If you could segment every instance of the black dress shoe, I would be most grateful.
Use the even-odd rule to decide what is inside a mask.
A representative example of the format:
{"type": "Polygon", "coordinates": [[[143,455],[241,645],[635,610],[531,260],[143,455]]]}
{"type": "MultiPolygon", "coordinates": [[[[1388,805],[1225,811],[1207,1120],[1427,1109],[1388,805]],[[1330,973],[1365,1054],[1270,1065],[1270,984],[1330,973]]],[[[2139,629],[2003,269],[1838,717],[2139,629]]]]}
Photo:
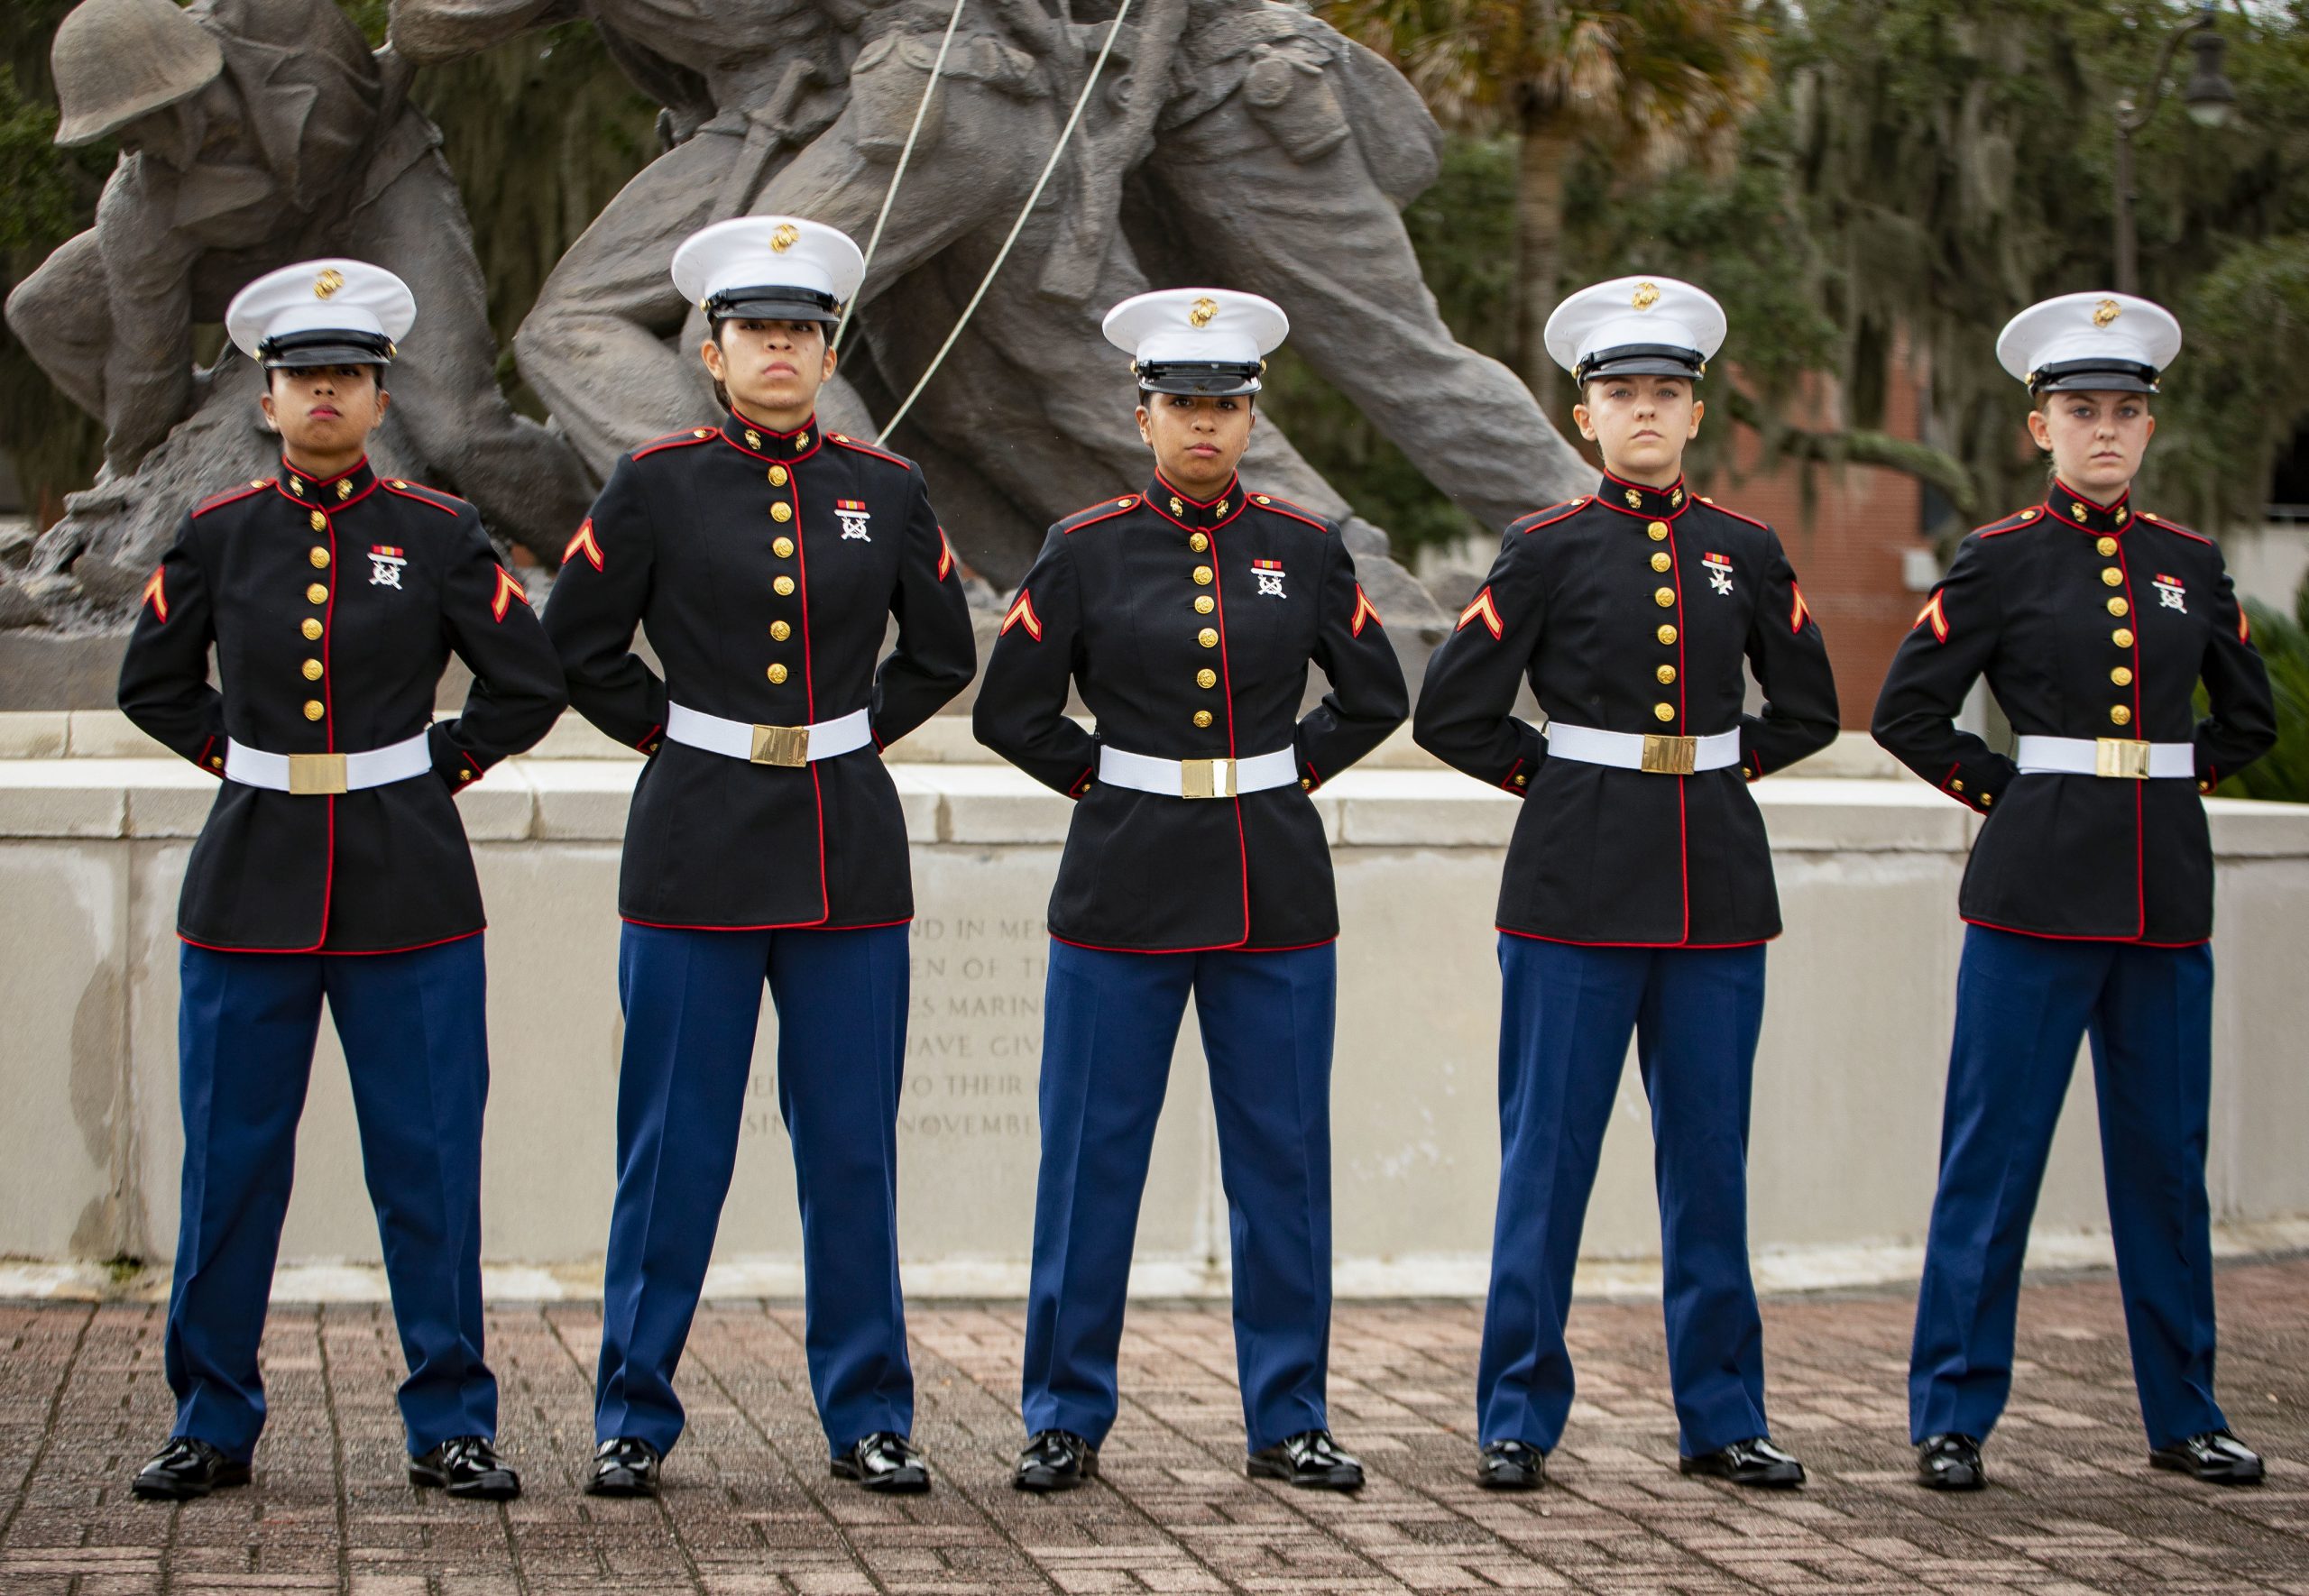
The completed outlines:
{"type": "Polygon", "coordinates": [[[515,1500],[522,1493],[519,1474],[495,1454],[491,1438],[475,1435],[452,1438],[409,1460],[408,1476],[412,1486],[442,1490],[455,1499],[497,1501],[515,1500]]]}
{"type": "Polygon", "coordinates": [[[1970,1491],[1983,1489],[1986,1483],[1979,1441],[1967,1435],[1951,1433],[1927,1436],[1915,1448],[1919,1481],[1928,1489],[1951,1491],[1970,1491]]]}
{"type": "Polygon", "coordinates": [[[830,1459],[831,1472],[835,1478],[855,1481],[869,1491],[888,1494],[919,1494],[930,1490],[930,1477],[925,1458],[906,1437],[893,1431],[871,1432],[853,1444],[851,1449],[830,1459]]]}
{"type": "Polygon", "coordinates": [[[1738,1442],[1712,1453],[1679,1458],[1679,1472],[1684,1474],[1724,1478],[1738,1487],[1790,1489],[1801,1486],[1807,1478],[1803,1465],[1790,1454],[1774,1445],[1767,1437],[1759,1436],[1738,1442]]]}
{"type": "Polygon", "coordinates": [[[1071,1432],[1053,1429],[1035,1433],[1018,1456],[1013,1477],[1014,1489],[1041,1493],[1070,1490],[1099,1475],[1098,1449],[1082,1437],[1071,1432]]]}
{"type": "Polygon", "coordinates": [[[228,1458],[216,1447],[193,1436],[172,1437],[136,1474],[131,1486],[134,1497],[149,1500],[180,1500],[204,1497],[215,1490],[246,1485],[252,1479],[249,1463],[228,1458]]]}
{"type": "Polygon", "coordinates": [[[598,1444],[591,1476],[584,1487],[585,1494],[619,1498],[653,1496],[658,1493],[662,1454],[647,1442],[632,1437],[616,1437],[598,1444]]]}
{"type": "Polygon", "coordinates": [[[1481,1447],[1476,1482],[1485,1489],[1501,1491],[1525,1491],[1540,1488],[1546,1481],[1546,1454],[1540,1449],[1518,1439],[1495,1441],[1481,1447]]]}
{"type": "Polygon", "coordinates": [[[1296,1488],[1353,1491],[1360,1489],[1366,1481],[1360,1462],[1339,1449],[1328,1429],[1313,1429],[1289,1437],[1278,1445],[1249,1454],[1246,1465],[1248,1477],[1283,1479],[1296,1488]]]}
{"type": "Polygon", "coordinates": [[[2259,1484],[2265,1481],[2263,1460],[2225,1429],[2199,1434],[2175,1445],[2151,1450],[2150,1462],[2155,1468],[2188,1472],[2200,1481],[2230,1485],[2259,1484]]]}

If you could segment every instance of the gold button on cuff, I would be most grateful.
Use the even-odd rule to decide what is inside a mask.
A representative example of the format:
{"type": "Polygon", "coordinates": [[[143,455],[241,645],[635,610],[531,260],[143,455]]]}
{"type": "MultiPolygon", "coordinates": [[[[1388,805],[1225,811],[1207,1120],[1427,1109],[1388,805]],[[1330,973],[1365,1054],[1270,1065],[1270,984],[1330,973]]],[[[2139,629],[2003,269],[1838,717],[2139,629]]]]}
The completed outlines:
{"type": "Polygon", "coordinates": [[[309,657],[304,660],[300,668],[304,678],[308,681],[317,681],[322,676],[324,668],[320,660],[309,657]]]}
{"type": "Polygon", "coordinates": [[[331,558],[329,552],[326,547],[316,546],[308,551],[308,561],[315,569],[325,569],[329,565],[331,558]]]}
{"type": "Polygon", "coordinates": [[[2113,555],[2117,553],[2119,546],[2116,539],[2112,537],[2103,535],[2098,538],[2095,546],[2097,553],[2105,557],[2113,555]]]}
{"type": "Polygon", "coordinates": [[[2111,640],[2114,645],[2121,648],[2130,648],[2133,647],[2135,640],[2134,633],[2128,628],[2117,628],[2111,634],[2111,640]]]}
{"type": "Polygon", "coordinates": [[[1210,541],[1207,536],[1200,532],[1196,532],[1189,538],[1189,546],[1191,552],[1198,554],[1204,553],[1209,548],[1210,541]]]}
{"type": "Polygon", "coordinates": [[[317,721],[323,717],[325,711],[323,703],[317,700],[308,700],[303,706],[303,712],[306,719],[310,721],[317,721]]]}
{"type": "Polygon", "coordinates": [[[1676,680],[1677,671],[1673,665],[1662,665],[1656,668],[1655,675],[1658,682],[1663,685],[1671,683],[1676,680]]]}
{"type": "Polygon", "coordinates": [[[1676,712],[1673,706],[1665,702],[1655,703],[1653,711],[1655,719],[1662,722],[1671,721],[1675,717],[1676,712]]]}
{"type": "Polygon", "coordinates": [[[795,583],[792,578],[782,574],[774,579],[772,585],[774,592],[779,596],[790,596],[795,591],[795,583]]]}
{"type": "Polygon", "coordinates": [[[458,779],[461,784],[472,781],[473,774],[470,769],[463,769],[458,772],[458,779]]]}
{"type": "Polygon", "coordinates": [[[327,525],[327,517],[318,509],[309,512],[308,520],[311,529],[317,531],[325,529],[327,525]]]}
{"type": "Polygon", "coordinates": [[[2133,680],[2133,673],[2129,667],[2120,665],[2111,670],[2111,679],[2112,683],[2120,687],[2130,685],[2133,680]]]}
{"type": "Polygon", "coordinates": [[[783,465],[772,464],[766,474],[768,484],[774,487],[785,487],[790,479],[788,471],[783,465]]]}
{"type": "Polygon", "coordinates": [[[2111,596],[2107,601],[2107,610],[2113,617],[2124,617],[2129,611],[2130,606],[2128,601],[2120,596],[2111,596]]]}
{"type": "Polygon", "coordinates": [[[1194,582],[1199,585],[1210,585],[1214,579],[1214,572],[1210,565],[1198,565],[1192,573],[1194,582]]]}
{"type": "Polygon", "coordinates": [[[324,604],[328,599],[328,588],[324,584],[317,582],[309,585],[306,591],[308,599],[310,603],[317,605],[324,604]]]}
{"type": "Polygon", "coordinates": [[[1195,680],[1200,688],[1209,690],[1215,687],[1218,679],[1216,673],[1206,666],[1197,672],[1195,680]]]}
{"type": "Polygon", "coordinates": [[[1965,790],[1964,781],[1960,778],[1950,781],[1949,786],[1952,792],[1961,793],[1965,790]]]}
{"type": "Polygon", "coordinates": [[[1665,551],[1658,551],[1651,558],[1651,566],[1656,573],[1666,573],[1671,566],[1671,558],[1665,551]]]}
{"type": "Polygon", "coordinates": [[[323,628],[321,622],[317,619],[308,617],[301,622],[299,629],[302,636],[308,640],[317,640],[322,636],[323,628]]]}
{"type": "Polygon", "coordinates": [[[1192,715],[1192,724],[1198,728],[1207,728],[1212,724],[1213,717],[1211,711],[1205,710],[1198,710],[1192,715]]]}
{"type": "Polygon", "coordinates": [[[774,640],[784,641],[789,638],[792,628],[787,621],[780,619],[773,622],[769,628],[770,634],[774,640]]]}
{"type": "Polygon", "coordinates": [[[1662,646],[1671,646],[1678,640],[1678,629],[1673,625],[1662,625],[1656,631],[1657,639],[1662,646]]]}
{"type": "Polygon", "coordinates": [[[1199,613],[1207,615],[1212,612],[1215,607],[1215,601],[1210,595],[1200,595],[1194,600],[1193,608],[1199,613]]]}
{"type": "Polygon", "coordinates": [[[1529,778],[1527,775],[1519,774],[1514,778],[1514,784],[1520,787],[1528,786],[1529,778]]]}
{"type": "Polygon", "coordinates": [[[2119,567],[2111,566],[2102,568],[2101,575],[2104,584],[2112,587],[2120,585],[2123,581],[2123,573],[2119,567]]]}
{"type": "Polygon", "coordinates": [[[1652,541],[1663,541],[1669,537],[1670,527],[1662,521],[1654,520],[1647,526],[1647,535],[1652,541]]]}
{"type": "Polygon", "coordinates": [[[2130,708],[2123,705],[2115,705],[2110,709],[2110,719],[2114,724],[2121,726],[2129,724],[2132,717],[2130,708]]]}
{"type": "Polygon", "coordinates": [[[782,523],[791,520],[793,514],[792,506],[783,501],[773,502],[769,512],[773,520],[782,523]]]}
{"type": "Polygon", "coordinates": [[[1204,628],[1198,634],[1197,640],[1200,647],[1210,648],[1217,647],[1219,640],[1219,634],[1214,628],[1204,628]]]}
{"type": "Polygon", "coordinates": [[[780,535],[773,543],[773,552],[778,558],[787,558],[792,556],[795,551],[795,546],[792,539],[780,535]]]}
{"type": "Polygon", "coordinates": [[[775,684],[782,684],[787,678],[787,668],[781,663],[773,663],[768,666],[766,674],[769,682],[775,684]]]}
{"type": "Polygon", "coordinates": [[[1656,604],[1661,608],[1672,607],[1676,601],[1674,591],[1669,587],[1663,586],[1655,590],[1653,597],[1656,604]]]}

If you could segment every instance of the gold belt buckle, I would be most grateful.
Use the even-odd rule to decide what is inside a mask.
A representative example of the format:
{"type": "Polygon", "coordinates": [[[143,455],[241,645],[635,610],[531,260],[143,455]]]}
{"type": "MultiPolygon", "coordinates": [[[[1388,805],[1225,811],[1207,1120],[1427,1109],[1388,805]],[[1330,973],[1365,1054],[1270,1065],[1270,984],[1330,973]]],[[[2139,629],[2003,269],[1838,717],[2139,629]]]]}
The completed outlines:
{"type": "Polygon", "coordinates": [[[808,763],[809,726],[771,726],[755,725],[753,729],[751,762],[786,767],[802,767],[808,763]]]}
{"type": "Polygon", "coordinates": [[[1643,738],[1641,769],[1646,773],[1688,775],[1695,773],[1698,740],[1696,737],[1648,734],[1643,738]]]}
{"type": "Polygon", "coordinates": [[[1231,759],[1189,759],[1182,762],[1182,796],[1190,799],[1230,798],[1236,796],[1236,763],[1231,759]]]}
{"type": "Polygon", "coordinates": [[[289,755],[289,791],[294,795],[328,795],[346,793],[349,790],[345,753],[341,753],[289,755]]]}
{"type": "Polygon", "coordinates": [[[2100,738],[2096,739],[2096,775],[2106,778],[2145,780],[2148,778],[2150,743],[2136,738],[2100,738]]]}

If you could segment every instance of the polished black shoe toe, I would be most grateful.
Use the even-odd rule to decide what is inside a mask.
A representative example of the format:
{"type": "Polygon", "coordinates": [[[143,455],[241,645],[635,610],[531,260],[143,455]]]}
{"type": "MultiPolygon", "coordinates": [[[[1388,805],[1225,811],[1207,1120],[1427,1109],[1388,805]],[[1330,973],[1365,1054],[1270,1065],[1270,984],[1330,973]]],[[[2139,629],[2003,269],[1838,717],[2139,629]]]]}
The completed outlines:
{"type": "Polygon", "coordinates": [[[925,1460],[906,1437],[893,1431],[872,1432],[856,1441],[849,1450],[830,1459],[831,1473],[836,1478],[854,1481],[869,1491],[885,1494],[916,1494],[928,1491],[931,1481],[925,1460]]]}
{"type": "Polygon", "coordinates": [[[1313,1429],[1289,1437],[1276,1445],[1253,1452],[1246,1458],[1246,1473],[1253,1478],[1282,1479],[1296,1488],[1350,1491],[1360,1490],[1366,1480],[1360,1462],[1341,1450],[1327,1429],[1313,1429]]]}
{"type": "Polygon", "coordinates": [[[252,1479],[247,1462],[231,1459],[210,1444],[191,1436],[176,1436],[142,1467],[132,1482],[133,1495],[145,1500],[182,1500],[204,1497],[215,1490],[246,1485],[252,1479]]]}
{"type": "Polygon", "coordinates": [[[2200,1481],[2228,1485],[2260,1484],[2266,1480],[2262,1459],[2225,1429],[2203,1433],[2169,1446],[2152,1449],[2149,1459],[2154,1468],[2188,1472],[2200,1481]]]}
{"type": "Polygon", "coordinates": [[[1759,1436],[1738,1442],[1711,1453],[1679,1458],[1679,1472],[1685,1474],[1721,1478],[1743,1488],[1791,1489],[1801,1486],[1807,1478],[1803,1465],[1790,1454],[1774,1445],[1767,1437],[1759,1436]]]}
{"type": "Polygon", "coordinates": [[[1014,1489],[1040,1493],[1073,1489],[1099,1474],[1097,1448],[1074,1433],[1053,1429],[1035,1433],[1020,1454],[1013,1475],[1014,1489]]]}
{"type": "Polygon", "coordinates": [[[1546,1481],[1546,1453],[1522,1441],[1511,1439],[1491,1442],[1481,1448],[1476,1479],[1479,1485],[1487,1490],[1521,1491],[1536,1489],[1546,1481]]]}
{"type": "Polygon", "coordinates": [[[522,1492],[519,1474],[498,1456],[490,1438],[477,1435],[452,1438],[409,1460],[408,1477],[412,1486],[444,1490],[448,1496],[461,1500],[500,1501],[517,1499],[522,1492]]]}
{"type": "Polygon", "coordinates": [[[600,1443],[594,1455],[592,1473],[584,1488],[586,1494],[603,1497],[624,1498],[657,1495],[658,1491],[662,1454],[651,1445],[634,1437],[617,1437],[600,1443]]]}
{"type": "Polygon", "coordinates": [[[1916,1448],[1918,1472],[1920,1482],[1928,1489],[1953,1491],[1980,1491],[1987,1484],[1978,1439],[1964,1434],[1944,1434],[1926,1437],[1916,1448]]]}

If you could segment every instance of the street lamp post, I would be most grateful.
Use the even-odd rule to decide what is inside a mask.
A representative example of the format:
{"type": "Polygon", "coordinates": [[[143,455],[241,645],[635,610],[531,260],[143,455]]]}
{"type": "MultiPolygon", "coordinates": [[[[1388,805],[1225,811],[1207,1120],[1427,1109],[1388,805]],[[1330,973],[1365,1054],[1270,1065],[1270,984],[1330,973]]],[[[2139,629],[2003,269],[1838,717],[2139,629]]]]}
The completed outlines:
{"type": "Polygon", "coordinates": [[[2165,41],[2149,81],[2145,107],[2137,108],[2130,94],[2118,99],[2113,112],[2116,130],[2114,236],[2117,289],[2132,295],[2139,292],[2138,247],[2133,217],[2135,194],[2132,135],[2148,124],[2162,102],[2166,74],[2180,43],[2187,39],[2194,57],[2182,98],[2191,119],[2209,128],[2227,124],[2233,112],[2237,94],[2222,70],[2225,42],[2218,30],[2215,0],[2204,0],[2195,15],[2165,41]]]}

